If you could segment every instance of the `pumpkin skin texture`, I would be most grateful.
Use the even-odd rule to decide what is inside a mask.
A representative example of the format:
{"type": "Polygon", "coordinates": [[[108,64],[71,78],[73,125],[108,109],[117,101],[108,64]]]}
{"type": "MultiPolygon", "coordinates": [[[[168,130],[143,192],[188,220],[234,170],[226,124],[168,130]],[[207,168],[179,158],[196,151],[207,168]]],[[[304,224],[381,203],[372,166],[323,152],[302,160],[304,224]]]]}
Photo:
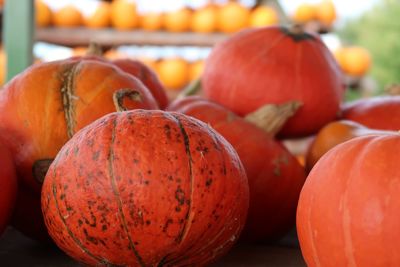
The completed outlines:
{"type": "Polygon", "coordinates": [[[320,130],[314,139],[307,153],[306,160],[307,170],[311,170],[316,163],[324,154],[337,145],[349,140],[357,137],[369,135],[386,134],[393,134],[393,131],[388,131],[376,130],[368,128],[358,123],[352,121],[346,120],[340,120],[328,124],[320,130]]]}
{"type": "Polygon", "coordinates": [[[400,236],[400,231],[398,227],[400,203],[399,195],[400,185],[398,149],[400,145],[400,137],[397,133],[393,135],[382,135],[368,136],[356,138],[335,147],[322,157],[312,170],[306,181],[301,193],[297,213],[297,230],[302,252],[308,266],[322,266],[326,267],[335,266],[357,266],[361,267],[400,266],[400,256],[398,251],[400,236]]]}
{"type": "Polygon", "coordinates": [[[51,166],[44,182],[42,194],[42,207],[46,224],[52,237],[60,248],[77,260],[90,265],[107,264],[121,266],[202,266],[227,252],[239,235],[245,221],[248,207],[248,188],[246,174],[235,151],[220,135],[202,122],[181,114],[168,112],[135,110],[126,112],[109,114],[95,122],[78,133],[64,146],[51,166]]]}
{"type": "Polygon", "coordinates": [[[157,76],[155,72],[143,63],[141,61],[129,59],[118,59],[111,62],[124,71],[134,76],[140,80],[149,90],[152,94],[156,100],[160,108],[163,109],[168,105],[168,98],[164,88],[157,76]]]}
{"type": "Polygon", "coordinates": [[[275,140],[261,129],[239,117],[220,105],[206,100],[198,96],[192,96],[173,102],[168,109],[177,111],[196,118],[208,123],[231,143],[239,155],[247,174],[250,192],[250,199],[249,212],[244,230],[240,239],[245,242],[273,242],[288,232],[295,224],[295,218],[297,203],[300,191],[305,180],[305,172],[294,156],[290,154],[283,145],[275,140]]]}
{"type": "Polygon", "coordinates": [[[6,147],[0,142],[0,164],[1,168],[0,177],[0,186],[1,190],[0,199],[0,235],[3,233],[10,220],[15,203],[17,191],[17,179],[15,171],[15,167],[10,153],[6,147]]]}
{"type": "MultiPolygon", "coordinates": [[[[9,82],[0,93],[0,128],[4,141],[9,145],[10,151],[13,155],[19,181],[40,199],[41,182],[49,164],[61,148],[74,133],[96,119],[108,113],[116,111],[112,95],[117,92],[127,93],[135,91],[140,94],[140,100],[131,99],[129,95],[121,98],[124,106],[129,109],[139,108],[150,109],[157,108],[157,104],[151,94],[140,81],[111,64],[92,60],[74,59],[37,64],[29,68],[9,82]]],[[[23,232],[33,232],[33,229],[19,229],[23,232]]],[[[32,206],[35,204],[28,202],[23,205],[32,206]]],[[[29,217],[25,221],[32,221],[29,217]]],[[[40,210],[38,207],[32,209],[40,210]]]]}
{"type": "Polygon", "coordinates": [[[317,35],[302,32],[299,28],[290,29],[275,26],[243,31],[216,45],[207,59],[202,77],[202,86],[206,97],[226,107],[242,116],[254,111],[266,104],[280,104],[291,101],[300,101],[303,105],[287,123],[279,135],[286,137],[294,137],[305,136],[316,132],[326,124],[336,118],[344,91],[341,72],[333,56],[317,35]]]}
{"type": "Polygon", "coordinates": [[[400,96],[380,96],[366,99],[362,99],[347,103],[343,106],[341,119],[351,120],[357,122],[366,126],[370,128],[376,129],[387,130],[392,130],[396,131],[400,130],[400,96]]]}

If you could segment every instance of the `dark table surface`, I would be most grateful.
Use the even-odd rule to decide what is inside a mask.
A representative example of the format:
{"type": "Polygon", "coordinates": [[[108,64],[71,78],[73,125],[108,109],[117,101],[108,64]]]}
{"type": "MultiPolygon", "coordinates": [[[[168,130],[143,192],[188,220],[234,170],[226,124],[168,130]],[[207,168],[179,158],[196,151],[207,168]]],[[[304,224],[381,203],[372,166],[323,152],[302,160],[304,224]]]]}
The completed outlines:
{"type": "MultiPolygon", "coordinates": [[[[52,266],[61,267],[70,267],[81,266],[75,262],[54,246],[43,245],[24,236],[12,228],[8,228],[0,239],[0,267],[17,267],[21,266],[38,267],[48,267],[52,266]]],[[[297,241],[293,233],[292,233],[278,244],[274,246],[256,245],[237,245],[224,257],[211,267],[221,266],[244,267],[301,267],[305,266],[297,241]]]]}

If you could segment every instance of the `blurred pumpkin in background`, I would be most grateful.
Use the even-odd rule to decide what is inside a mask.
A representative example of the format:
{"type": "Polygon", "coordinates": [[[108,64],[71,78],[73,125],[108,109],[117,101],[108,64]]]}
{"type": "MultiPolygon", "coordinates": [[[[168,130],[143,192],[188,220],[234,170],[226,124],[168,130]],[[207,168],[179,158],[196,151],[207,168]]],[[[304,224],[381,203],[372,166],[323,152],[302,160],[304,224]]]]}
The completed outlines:
{"type": "Polygon", "coordinates": [[[217,20],[217,9],[215,5],[207,5],[195,11],[192,18],[191,23],[191,30],[194,32],[206,33],[213,32],[216,30],[217,20]]]}
{"type": "Polygon", "coordinates": [[[189,30],[190,26],[190,22],[192,14],[191,10],[187,8],[182,8],[175,11],[169,12],[164,15],[164,26],[167,31],[174,32],[183,32],[189,30]]]}
{"type": "Polygon", "coordinates": [[[249,26],[252,27],[260,27],[272,25],[276,24],[280,21],[279,20],[277,13],[274,9],[268,6],[258,6],[251,12],[249,26]]]}
{"type": "Polygon", "coordinates": [[[235,2],[229,2],[219,8],[218,13],[217,23],[217,27],[219,31],[227,33],[231,33],[236,32],[248,26],[250,14],[250,11],[244,6],[239,3],[235,2]]]}
{"type": "Polygon", "coordinates": [[[300,23],[304,23],[315,19],[316,17],[316,9],[314,5],[307,3],[303,3],[297,7],[294,13],[293,18],[294,21],[300,23]]]}
{"type": "Polygon", "coordinates": [[[335,21],[337,17],[335,7],[332,1],[333,0],[324,0],[322,1],[316,5],[316,19],[327,26],[331,26],[335,21]]]}
{"type": "Polygon", "coordinates": [[[83,23],[83,17],[81,13],[75,6],[71,5],[67,5],[55,11],[53,17],[53,23],[55,26],[62,27],[77,27],[82,25],[83,23]]]}
{"type": "Polygon", "coordinates": [[[86,17],[85,18],[84,23],[86,27],[93,28],[104,28],[109,26],[110,25],[111,15],[111,7],[109,3],[105,2],[100,2],[99,4],[92,14],[86,17]]]}
{"type": "Polygon", "coordinates": [[[147,13],[140,15],[140,25],[144,30],[151,31],[155,31],[159,30],[163,28],[163,21],[162,14],[158,13],[151,12],[147,13]]]}
{"type": "Polygon", "coordinates": [[[341,68],[343,72],[351,76],[359,77],[363,76],[367,73],[371,66],[372,62],[371,56],[368,50],[362,47],[356,46],[352,46],[348,47],[342,47],[334,51],[334,55],[341,68]]]}
{"type": "Polygon", "coordinates": [[[6,55],[3,49],[4,48],[0,48],[0,86],[1,86],[5,83],[6,77],[6,71],[7,67],[6,60],[6,55]]]}
{"type": "Polygon", "coordinates": [[[119,30],[128,30],[137,27],[139,22],[139,17],[137,13],[137,9],[136,5],[133,1],[125,0],[114,0],[111,5],[111,23],[113,27],[119,30]]]}
{"type": "Polygon", "coordinates": [[[35,3],[35,11],[36,11],[35,15],[36,25],[39,27],[46,27],[50,25],[52,20],[52,12],[48,5],[41,0],[36,0],[35,3]]]}
{"type": "Polygon", "coordinates": [[[180,58],[168,58],[163,60],[158,63],[157,68],[158,75],[162,83],[167,89],[176,90],[182,89],[188,82],[189,78],[189,67],[188,63],[184,60],[180,58]]]}

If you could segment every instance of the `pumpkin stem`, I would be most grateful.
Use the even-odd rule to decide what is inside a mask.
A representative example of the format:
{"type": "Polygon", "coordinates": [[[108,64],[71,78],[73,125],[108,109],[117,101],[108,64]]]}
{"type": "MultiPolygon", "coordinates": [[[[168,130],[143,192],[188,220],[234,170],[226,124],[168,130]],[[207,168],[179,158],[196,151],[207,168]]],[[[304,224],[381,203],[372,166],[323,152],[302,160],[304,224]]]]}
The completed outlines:
{"type": "Polygon", "coordinates": [[[121,112],[129,110],[128,109],[123,103],[125,98],[127,97],[131,100],[133,101],[142,102],[142,98],[139,92],[136,91],[131,89],[120,89],[116,91],[115,91],[113,95],[113,101],[117,112],[121,112]]]}
{"type": "Polygon", "coordinates": [[[393,84],[386,86],[385,90],[386,94],[394,96],[396,95],[400,95],[400,84],[393,84]]]}
{"type": "Polygon", "coordinates": [[[54,159],[42,159],[35,161],[33,165],[32,172],[34,178],[39,184],[43,184],[45,177],[50,166],[54,159]]]}
{"type": "Polygon", "coordinates": [[[90,42],[90,43],[86,52],[86,56],[103,56],[103,50],[101,46],[98,43],[94,42],[90,42]]]}
{"type": "Polygon", "coordinates": [[[177,99],[179,99],[183,98],[187,96],[195,95],[197,93],[201,92],[201,80],[202,79],[198,78],[191,83],[185,88],[183,90],[177,97],[177,99]]]}
{"type": "Polygon", "coordinates": [[[274,136],[281,130],[289,118],[293,116],[302,105],[302,103],[298,101],[292,101],[282,104],[268,104],[261,107],[255,111],[246,115],[245,120],[256,125],[271,135],[274,136]]]}

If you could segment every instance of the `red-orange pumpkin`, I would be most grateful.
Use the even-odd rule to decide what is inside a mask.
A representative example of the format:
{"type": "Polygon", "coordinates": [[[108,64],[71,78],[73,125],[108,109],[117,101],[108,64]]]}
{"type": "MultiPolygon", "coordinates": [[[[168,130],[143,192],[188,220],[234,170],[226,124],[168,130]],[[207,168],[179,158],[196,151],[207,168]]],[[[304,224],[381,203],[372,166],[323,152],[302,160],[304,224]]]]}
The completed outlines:
{"type": "MultiPolygon", "coordinates": [[[[76,131],[98,118],[108,113],[115,111],[115,101],[129,109],[139,108],[154,109],[158,107],[151,94],[140,81],[111,64],[91,60],[71,59],[46,63],[36,64],[17,76],[0,90],[0,130],[5,141],[14,157],[18,178],[24,185],[26,189],[37,195],[37,201],[40,197],[41,182],[49,164],[69,138],[73,136],[76,131]]],[[[36,228],[35,224],[41,222],[26,216],[21,223],[31,222],[33,229],[19,229],[28,234],[36,228]]],[[[23,203],[19,201],[16,203],[25,205],[35,210],[41,210],[37,207],[33,207],[32,202],[23,203]]]]}
{"type": "Polygon", "coordinates": [[[400,179],[399,170],[400,160],[399,156],[400,134],[359,137],[337,146],[328,152],[315,166],[308,177],[302,190],[299,202],[297,216],[297,230],[302,252],[308,266],[323,266],[327,267],[350,266],[368,267],[373,266],[400,266],[400,255],[397,250],[400,245],[400,231],[399,227],[400,215],[400,179]]]}
{"type": "Polygon", "coordinates": [[[10,153],[6,147],[0,142],[0,165],[1,169],[0,174],[0,186],[1,190],[0,197],[0,235],[2,234],[8,224],[11,217],[12,213],[15,203],[17,191],[17,179],[15,171],[15,167],[10,153]]]}
{"type": "Polygon", "coordinates": [[[202,78],[202,85],[206,97],[223,105],[240,115],[245,115],[266,104],[278,104],[290,101],[300,101],[303,105],[295,115],[289,120],[280,135],[291,137],[301,136],[311,134],[316,132],[327,123],[335,119],[337,115],[344,91],[341,72],[333,56],[317,35],[306,33],[297,27],[291,29],[274,26],[243,31],[216,45],[206,61],[205,68],[202,78]]]}
{"type": "Polygon", "coordinates": [[[134,266],[202,266],[227,252],[237,239],[245,222],[248,205],[248,186],[245,172],[236,153],[229,143],[216,132],[205,124],[182,114],[159,111],[137,110],[110,114],[98,120],[78,133],[64,146],[51,166],[44,182],[42,194],[42,207],[49,233],[61,249],[80,262],[91,265],[134,266]]]}
{"type": "Polygon", "coordinates": [[[366,99],[362,99],[351,102],[344,105],[342,109],[342,118],[345,119],[355,121],[373,129],[392,130],[396,131],[400,130],[400,96],[379,96],[366,99]]]}
{"type": "Polygon", "coordinates": [[[273,241],[285,234],[295,225],[295,217],[298,198],[305,179],[305,172],[294,156],[289,153],[282,145],[261,129],[241,118],[219,105],[196,96],[181,99],[172,103],[168,109],[177,111],[194,117],[208,123],[231,143],[236,150],[246,171],[249,183],[250,197],[249,215],[241,238],[246,241],[273,241]]]}

